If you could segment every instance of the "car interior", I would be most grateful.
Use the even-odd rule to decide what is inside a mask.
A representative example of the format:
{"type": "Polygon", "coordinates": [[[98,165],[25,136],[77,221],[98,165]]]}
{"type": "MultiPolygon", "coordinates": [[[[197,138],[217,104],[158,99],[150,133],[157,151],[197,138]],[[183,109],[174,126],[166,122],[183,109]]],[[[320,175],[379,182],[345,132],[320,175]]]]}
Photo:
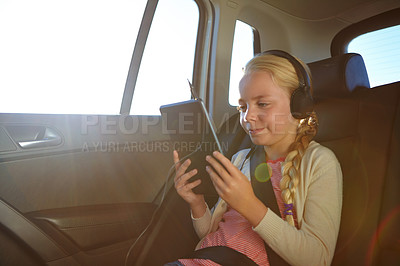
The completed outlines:
{"type": "MultiPolygon", "coordinates": [[[[172,143],[165,131],[160,114],[137,115],[130,112],[135,103],[135,86],[140,86],[141,61],[151,40],[149,34],[157,9],[173,2],[164,0],[147,0],[135,39],[120,101],[120,108],[116,114],[8,112],[0,109],[0,265],[161,265],[179,259],[193,251],[199,240],[193,228],[189,206],[176,192],[173,183],[172,143]]],[[[236,22],[245,22],[252,27],[252,55],[271,49],[284,50],[303,60],[309,68],[312,76],[314,107],[319,119],[319,130],[314,140],[334,151],[343,171],[343,204],[340,229],[332,265],[400,265],[400,71],[392,82],[374,85],[364,54],[347,50],[350,42],[360,35],[400,25],[400,0],[276,1],[272,0],[181,0],[195,5],[199,13],[190,79],[218,129],[218,139],[225,144],[224,154],[229,158],[239,150],[250,147],[251,141],[239,124],[239,112],[228,101],[236,22]]],[[[163,43],[157,43],[157,60],[166,61],[170,56],[178,58],[183,55],[163,49],[163,43]]],[[[219,198],[205,195],[208,205],[213,206],[219,198]]],[[[167,91],[176,85],[166,82],[162,89],[167,91]]],[[[58,84],[54,84],[54,94],[62,96],[63,92],[57,90],[58,84]]],[[[8,88],[0,86],[3,95],[8,94],[8,88]]],[[[184,142],[191,137],[182,135],[180,142],[184,142]]],[[[147,99],[163,97],[161,93],[147,99]]],[[[158,72],[155,61],[153,73],[158,72]]],[[[166,29],[165,43],[169,34],[166,29]]],[[[161,75],[154,79],[164,79],[161,75]]]]}

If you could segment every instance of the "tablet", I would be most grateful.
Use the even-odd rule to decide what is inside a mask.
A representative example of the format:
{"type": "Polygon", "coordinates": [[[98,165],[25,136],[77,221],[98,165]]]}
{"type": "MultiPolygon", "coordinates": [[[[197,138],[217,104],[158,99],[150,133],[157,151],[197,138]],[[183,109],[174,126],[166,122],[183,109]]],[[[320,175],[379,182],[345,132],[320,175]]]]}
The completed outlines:
{"type": "Polygon", "coordinates": [[[199,172],[188,181],[192,182],[200,178],[202,181],[200,185],[192,190],[197,194],[216,195],[217,193],[209,176],[205,169],[208,164],[204,158],[208,155],[212,155],[212,151],[218,151],[222,153],[221,143],[218,140],[214,125],[209,116],[204,104],[202,100],[190,100],[161,106],[160,111],[162,115],[162,128],[163,134],[168,134],[172,142],[173,148],[178,151],[179,157],[181,159],[185,158],[182,162],[190,157],[191,163],[187,171],[197,169],[199,172]]]}

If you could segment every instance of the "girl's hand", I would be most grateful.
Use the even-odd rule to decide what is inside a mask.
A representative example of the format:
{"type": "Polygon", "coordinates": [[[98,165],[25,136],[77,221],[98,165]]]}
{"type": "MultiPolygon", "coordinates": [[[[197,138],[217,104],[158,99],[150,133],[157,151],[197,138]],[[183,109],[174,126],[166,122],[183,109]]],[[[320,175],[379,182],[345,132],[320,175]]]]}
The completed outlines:
{"type": "Polygon", "coordinates": [[[253,226],[257,225],[265,215],[268,209],[255,195],[250,182],[246,176],[224,156],[220,153],[215,151],[212,156],[207,156],[206,159],[210,164],[212,168],[208,166],[206,169],[210,176],[218,194],[223,199],[234,209],[244,216],[253,226]]]}
{"type": "Polygon", "coordinates": [[[197,174],[197,169],[194,169],[189,172],[186,171],[190,164],[190,159],[187,159],[183,164],[179,163],[179,157],[178,153],[175,149],[173,153],[173,158],[175,165],[176,174],[174,178],[174,182],[176,191],[190,206],[192,210],[192,213],[195,218],[201,217],[204,213],[206,208],[205,200],[203,195],[196,194],[191,190],[200,184],[201,180],[199,179],[193,182],[189,183],[188,180],[192,177],[197,174]]]}

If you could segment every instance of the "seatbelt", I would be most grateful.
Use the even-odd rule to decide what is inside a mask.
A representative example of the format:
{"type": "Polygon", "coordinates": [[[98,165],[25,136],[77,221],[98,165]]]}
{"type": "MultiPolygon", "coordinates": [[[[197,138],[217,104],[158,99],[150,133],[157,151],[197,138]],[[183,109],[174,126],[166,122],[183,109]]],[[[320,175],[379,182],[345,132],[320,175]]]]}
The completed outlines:
{"type": "MultiPolygon", "coordinates": [[[[255,177],[255,170],[258,165],[262,163],[266,163],[265,151],[263,146],[256,146],[254,151],[249,151],[254,153],[250,155],[250,165],[251,183],[255,194],[270,210],[279,215],[280,213],[277,201],[272,187],[272,183],[270,179],[266,182],[259,182],[255,177]]],[[[270,265],[275,266],[290,265],[284,260],[269,247],[264,241],[270,265]]]]}

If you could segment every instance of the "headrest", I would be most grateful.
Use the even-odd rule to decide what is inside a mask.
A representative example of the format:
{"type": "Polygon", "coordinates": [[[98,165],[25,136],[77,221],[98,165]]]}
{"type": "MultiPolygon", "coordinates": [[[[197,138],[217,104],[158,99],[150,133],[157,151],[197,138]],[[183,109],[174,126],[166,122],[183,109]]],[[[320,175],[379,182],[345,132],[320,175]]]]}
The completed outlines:
{"type": "Polygon", "coordinates": [[[364,61],[361,55],[353,53],[349,53],[347,54],[341,55],[326,59],[314,62],[308,64],[312,75],[313,93],[313,98],[324,98],[328,97],[339,98],[347,97],[352,91],[359,87],[370,88],[369,80],[364,61]]]}

